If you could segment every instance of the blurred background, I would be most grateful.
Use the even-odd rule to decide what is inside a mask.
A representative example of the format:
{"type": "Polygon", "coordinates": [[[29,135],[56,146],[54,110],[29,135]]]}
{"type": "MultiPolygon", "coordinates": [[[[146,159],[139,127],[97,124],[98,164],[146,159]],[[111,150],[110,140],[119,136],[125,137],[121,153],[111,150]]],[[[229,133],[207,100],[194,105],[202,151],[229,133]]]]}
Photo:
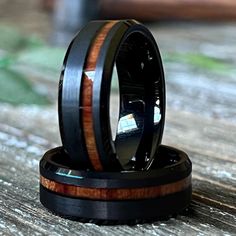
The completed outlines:
{"type": "Polygon", "coordinates": [[[70,229],[72,234],[101,235],[107,232],[118,235],[171,235],[231,235],[235,232],[236,166],[235,138],[236,134],[236,0],[231,0],[0,0],[0,190],[0,232],[7,235],[63,234],[67,235],[70,229]],[[61,144],[58,126],[57,105],[57,90],[61,67],[68,44],[79,29],[92,19],[119,19],[122,18],[134,18],[145,24],[153,34],[161,52],[165,72],[167,92],[167,109],[165,131],[162,143],[187,151],[193,164],[193,199],[188,213],[166,221],[161,221],[152,225],[113,227],[96,227],[92,224],[78,225],[78,222],[69,222],[53,216],[43,209],[39,202],[38,183],[39,179],[38,164],[44,152],[61,144]]]}
{"type": "MultiPolygon", "coordinates": [[[[167,85],[167,113],[169,109],[176,111],[190,112],[205,118],[212,118],[232,123],[236,121],[236,12],[236,2],[232,0],[149,0],[49,0],[36,0],[32,1],[22,0],[0,0],[0,106],[1,112],[0,121],[15,119],[27,116],[34,116],[35,127],[41,124],[36,117],[56,120],[57,85],[64,55],[69,42],[77,31],[91,19],[107,19],[134,18],[147,25],[154,35],[157,41],[163,58],[167,85]]],[[[17,122],[20,127],[26,125],[23,118],[17,122]]]]}
{"type": "Polygon", "coordinates": [[[63,234],[67,235],[69,231],[84,235],[102,235],[107,232],[118,235],[171,235],[231,235],[235,233],[236,163],[235,139],[236,135],[236,0],[231,0],[0,0],[0,190],[0,232],[6,235],[63,234]],[[168,221],[161,221],[151,225],[128,227],[96,227],[91,224],[82,225],[77,222],[70,222],[54,217],[39,204],[38,188],[39,174],[38,164],[44,152],[61,144],[58,126],[57,109],[57,91],[60,72],[65,52],[74,34],[91,19],[119,19],[121,18],[134,18],[145,24],[152,31],[161,52],[165,72],[167,92],[167,113],[163,143],[187,151],[193,163],[193,199],[189,212],[176,219],[172,218],[168,221]]]}

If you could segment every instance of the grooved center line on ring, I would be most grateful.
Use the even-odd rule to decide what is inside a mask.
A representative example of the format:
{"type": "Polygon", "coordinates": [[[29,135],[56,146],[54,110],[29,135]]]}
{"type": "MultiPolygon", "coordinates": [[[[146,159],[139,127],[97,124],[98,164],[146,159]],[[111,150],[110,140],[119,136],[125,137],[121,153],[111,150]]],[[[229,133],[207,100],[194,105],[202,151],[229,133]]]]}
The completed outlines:
{"type": "Polygon", "coordinates": [[[148,199],[152,198],[161,197],[183,191],[184,190],[191,186],[191,173],[190,175],[180,180],[170,183],[157,186],[146,187],[136,188],[93,188],[83,187],[55,182],[57,181],[50,180],[40,175],[40,182],[42,186],[51,191],[72,197],[84,198],[98,200],[129,200],[148,199]]]}
{"type": "Polygon", "coordinates": [[[93,125],[92,107],[93,91],[93,78],[89,77],[89,74],[94,74],[96,68],[96,64],[101,47],[105,39],[107,34],[112,27],[118,21],[113,21],[108,23],[100,30],[96,36],[95,40],[93,42],[88,54],[86,62],[84,67],[84,71],[82,81],[82,122],[84,133],[85,142],[88,153],[89,158],[95,170],[102,171],[103,167],[99,157],[98,151],[97,149],[95,137],[93,125]]]}

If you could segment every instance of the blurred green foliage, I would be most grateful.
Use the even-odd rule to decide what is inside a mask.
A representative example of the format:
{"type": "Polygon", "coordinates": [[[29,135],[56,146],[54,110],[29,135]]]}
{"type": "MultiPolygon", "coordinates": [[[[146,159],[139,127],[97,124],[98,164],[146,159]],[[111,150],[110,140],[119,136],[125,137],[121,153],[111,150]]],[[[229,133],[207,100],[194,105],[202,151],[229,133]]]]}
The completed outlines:
{"type": "Polygon", "coordinates": [[[39,47],[43,45],[45,43],[39,39],[33,36],[25,35],[21,33],[15,28],[9,27],[4,25],[0,25],[0,49],[10,52],[15,53],[22,50],[26,48],[39,47]]]}
{"type": "MultiPolygon", "coordinates": [[[[34,104],[43,105],[51,103],[48,95],[38,93],[29,78],[31,75],[23,72],[18,69],[17,65],[24,65],[24,66],[41,73],[44,77],[49,74],[57,80],[59,77],[60,71],[65,51],[66,49],[47,46],[43,41],[36,37],[31,35],[26,35],[11,27],[0,25],[0,102],[7,102],[15,105],[24,104],[34,104]]],[[[184,64],[200,71],[204,70],[213,73],[221,74],[232,73],[233,69],[227,62],[198,53],[176,53],[178,52],[170,53],[171,52],[163,54],[164,63],[166,64],[171,63],[184,64]]]]}
{"type": "Polygon", "coordinates": [[[193,67],[196,69],[208,71],[212,73],[226,74],[229,70],[231,72],[234,68],[231,66],[223,60],[207,56],[203,54],[197,53],[170,53],[164,56],[164,61],[168,63],[169,62],[176,62],[185,64],[193,67]]]}
{"type": "Polygon", "coordinates": [[[64,56],[64,52],[65,50],[60,48],[56,48],[45,46],[41,46],[43,47],[38,47],[33,49],[29,49],[22,51],[18,57],[18,60],[22,63],[24,63],[34,67],[37,67],[38,69],[42,69],[46,72],[47,71],[56,72],[60,71],[61,66],[62,64],[62,60],[61,60],[64,56]]]}
{"type": "Polygon", "coordinates": [[[23,65],[32,69],[30,70],[36,70],[45,73],[55,74],[55,78],[59,77],[60,70],[65,50],[60,48],[47,47],[44,42],[36,37],[27,35],[25,35],[17,30],[10,27],[0,25],[0,102],[10,103],[15,105],[24,104],[33,104],[44,105],[50,103],[50,99],[45,94],[41,94],[38,92],[30,81],[29,75],[23,73],[17,69],[17,65],[23,65]]]}
{"type": "Polygon", "coordinates": [[[0,101],[10,103],[15,105],[24,104],[32,104],[45,105],[49,103],[49,101],[47,97],[41,95],[34,91],[34,90],[31,85],[21,74],[14,71],[5,69],[3,71],[1,68],[0,73],[0,101]]]}

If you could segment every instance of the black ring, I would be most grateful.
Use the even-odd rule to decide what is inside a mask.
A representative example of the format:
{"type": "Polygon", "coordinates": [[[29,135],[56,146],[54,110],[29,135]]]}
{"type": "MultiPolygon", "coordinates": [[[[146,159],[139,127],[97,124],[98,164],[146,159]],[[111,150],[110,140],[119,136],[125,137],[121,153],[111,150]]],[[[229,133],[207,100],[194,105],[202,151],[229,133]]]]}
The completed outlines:
{"type": "MultiPolygon", "coordinates": [[[[147,169],[150,165],[156,155],[156,147],[160,144],[164,128],[165,112],[165,94],[164,75],[159,51],[154,39],[150,32],[142,25],[135,21],[127,20],[129,21],[106,22],[101,26],[101,22],[93,22],[89,24],[97,29],[90,33],[90,37],[91,43],[86,42],[86,47],[82,47],[82,60],[76,66],[76,60],[70,54],[75,54],[71,48],[67,54],[65,72],[67,67],[70,68],[73,61],[73,71],[79,71],[79,76],[67,75],[65,84],[65,73],[62,81],[62,90],[59,90],[59,106],[60,127],[63,145],[68,153],[70,158],[80,165],[97,170],[117,170],[134,168],[137,169],[147,169]],[[109,104],[112,72],[116,61],[119,78],[120,90],[122,109],[122,116],[131,112],[136,122],[136,130],[129,133],[119,134],[115,142],[112,141],[109,112],[109,104]],[[102,34],[104,38],[96,59],[96,67],[92,76],[94,80],[92,88],[92,116],[90,117],[92,121],[91,126],[87,132],[84,125],[83,109],[85,110],[83,93],[87,93],[81,84],[82,70],[86,71],[85,60],[89,61],[89,52],[102,34]],[[96,149],[93,157],[94,150],[91,151],[87,144],[90,140],[86,134],[92,130],[94,132],[91,140],[94,141],[92,147],[96,149]],[[155,109],[158,105],[160,115],[160,119],[155,124],[155,109]],[[70,98],[64,103],[64,92],[70,98]],[[130,160],[135,156],[135,162],[130,160]],[[71,63],[68,58],[73,58],[71,63]],[[128,149],[131,151],[126,154],[128,149]],[[129,60],[133,60],[131,64],[129,60]],[[159,104],[156,103],[158,99],[159,104]]],[[[85,28],[78,35],[76,39],[79,40],[88,38],[88,33],[85,28]]]]}
{"type": "Polygon", "coordinates": [[[83,72],[84,63],[87,55],[87,52],[89,48],[94,36],[106,22],[103,22],[97,22],[95,24],[91,22],[78,33],[74,38],[70,44],[67,50],[64,60],[62,68],[61,73],[59,84],[58,97],[58,105],[59,125],[62,143],[66,151],[70,154],[70,158],[76,162],[78,162],[78,152],[80,155],[79,162],[82,167],[87,168],[93,168],[87,158],[87,152],[86,150],[80,123],[81,118],[80,109],[80,96],[81,83],[83,72]]]}
{"type": "Polygon", "coordinates": [[[159,184],[166,184],[178,181],[190,175],[191,171],[191,163],[186,153],[171,147],[160,145],[158,149],[158,154],[159,158],[156,158],[151,167],[148,171],[133,171],[111,172],[103,172],[87,171],[75,166],[73,162],[68,161],[68,157],[62,147],[52,149],[45,153],[45,154],[40,162],[40,172],[44,177],[61,183],[74,185],[83,187],[100,188],[107,188],[138,187],[142,186],[145,187],[159,184]]]}
{"type": "Polygon", "coordinates": [[[41,177],[40,194],[40,200],[42,204],[54,213],[69,218],[81,219],[88,220],[92,219],[96,221],[103,220],[124,222],[138,220],[149,220],[178,213],[189,205],[191,198],[191,174],[192,166],[187,154],[179,150],[169,147],[161,145],[158,150],[159,158],[154,161],[148,171],[134,171],[112,172],[97,172],[78,170],[76,166],[72,168],[73,164],[67,162],[68,158],[62,148],[52,149],[46,153],[40,163],[40,173],[41,177]]]}

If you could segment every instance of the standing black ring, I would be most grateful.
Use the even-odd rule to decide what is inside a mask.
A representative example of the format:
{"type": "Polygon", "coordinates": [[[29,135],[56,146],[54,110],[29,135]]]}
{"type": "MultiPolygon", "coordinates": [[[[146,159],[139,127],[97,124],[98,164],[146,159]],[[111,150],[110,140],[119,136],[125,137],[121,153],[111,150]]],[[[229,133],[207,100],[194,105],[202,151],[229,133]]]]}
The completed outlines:
{"type": "Polygon", "coordinates": [[[100,171],[103,170],[148,169],[156,154],[156,149],[161,141],[164,127],[165,113],[165,89],[164,76],[160,54],[154,38],[147,28],[133,20],[115,21],[92,22],[79,33],[68,50],[65,60],[65,67],[61,77],[59,89],[59,114],[60,128],[63,145],[72,160],[83,167],[100,171]],[[118,78],[118,93],[119,119],[115,137],[113,139],[110,111],[111,107],[112,80],[115,73],[118,78]]]}

